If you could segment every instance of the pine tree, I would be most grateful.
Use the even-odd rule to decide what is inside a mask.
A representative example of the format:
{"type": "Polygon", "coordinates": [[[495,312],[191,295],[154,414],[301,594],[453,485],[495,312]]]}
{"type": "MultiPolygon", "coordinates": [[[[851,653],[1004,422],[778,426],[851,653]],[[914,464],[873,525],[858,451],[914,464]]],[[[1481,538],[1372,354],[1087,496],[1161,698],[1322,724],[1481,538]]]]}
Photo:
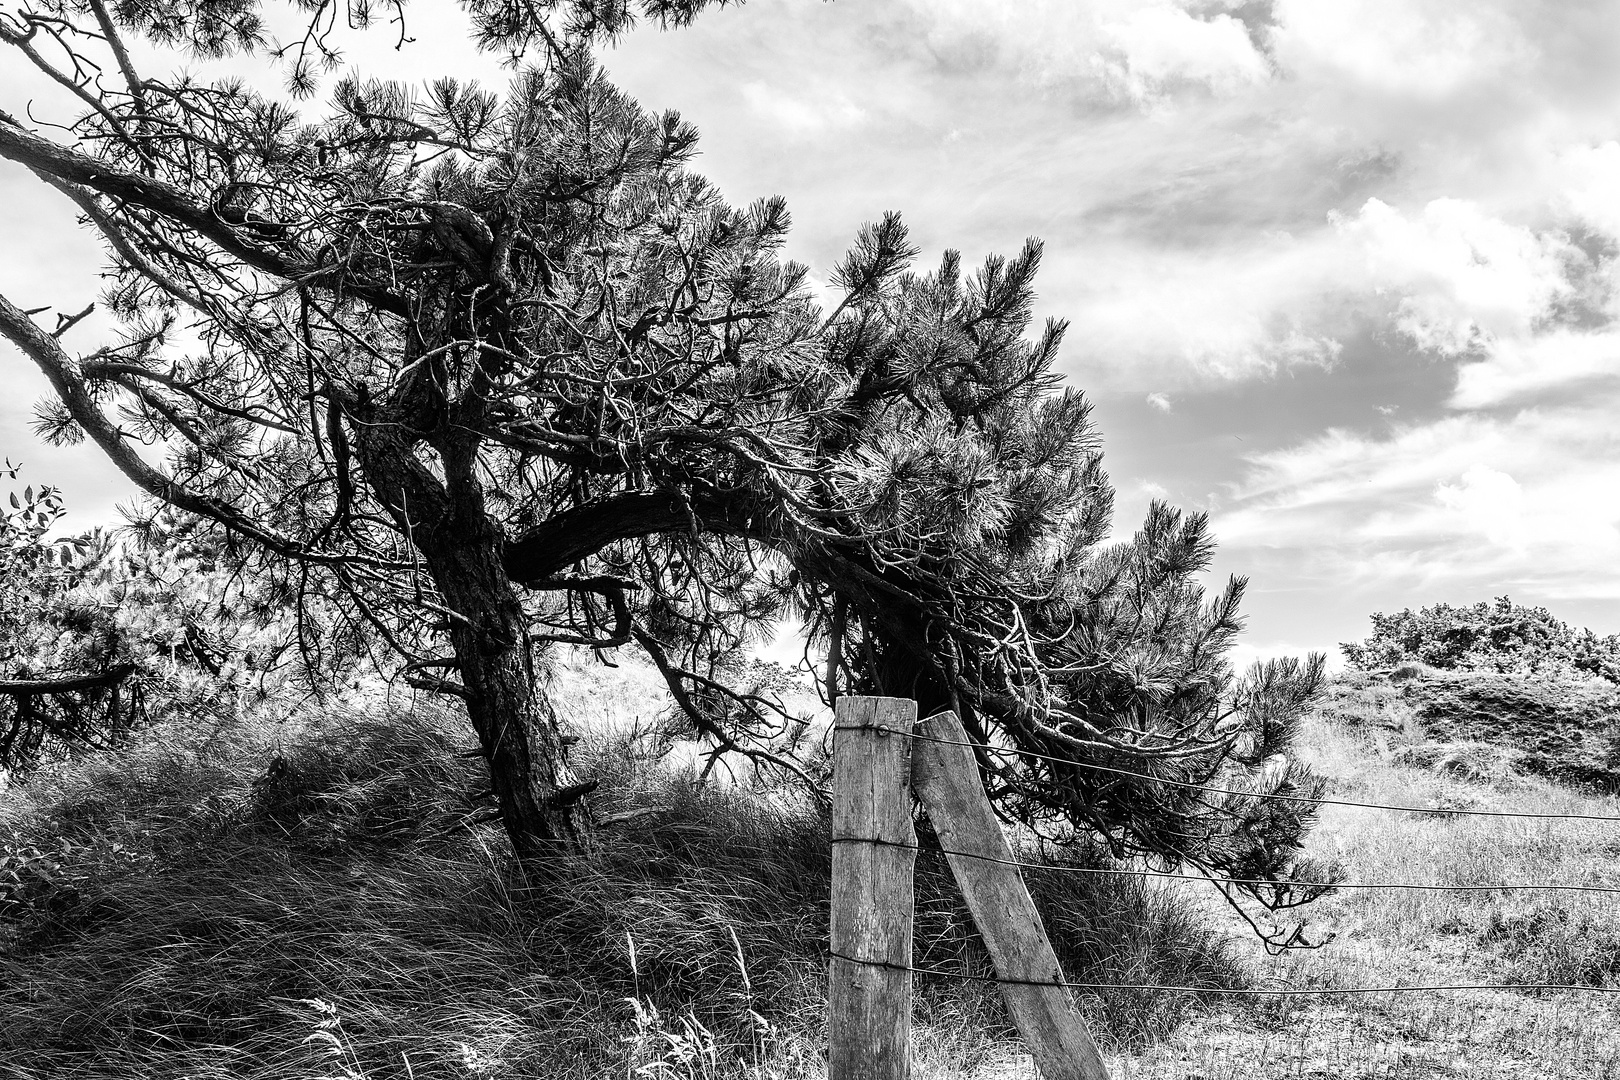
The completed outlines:
{"type": "MultiPolygon", "coordinates": [[[[123,340],[78,358],[26,311],[0,298],[0,328],[53,382],[39,428],[58,441],[90,437],[144,490],[311,574],[394,649],[403,678],[463,700],[488,762],[505,827],[526,864],[589,838],[580,782],[535,674],[548,646],[639,647],[657,664],[697,732],[713,746],[810,779],[769,741],[788,719],[773,701],[727,683],[736,656],[771,620],[796,612],[823,657],[822,690],[913,695],[925,711],[951,706],[986,744],[1043,758],[984,752],[986,777],[1009,811],[1038,827],[1078,822],[1128,852],[1241,878],[1286,881],[1309,813],[1261,795],[1319,790],[1287,752],[1300,711],[1320,681],[1321,662],[1272,664],[1237,680],[1223,656],[1238,630],[1239,581],[1207,604],[1196,581],[1212,552],[1206,518],[1156,505],[1132,542],[1107,545],[1113,499],[1086,400],[1055,373],[1063,323],[1029,333],[1040,244],[967,273],[954,251],[926,274],[897,214],[866,227],[832,275],[839,301],[824,311],[807,290],[807,270],[780,257],[791,219],[779,197],[734,208],[688,167],[697,133],[675,114],[650,115],[606,82],[588,47],[629,24],[628,5],[577,0],[463,4],[478,40],[526,62],[504,95],[445,77],[418,95],[402,85],[342,78],[326,110],[294,108],[319,73],[330,4],[312,3],[311,33],[291,52],[292,99],[271,101],[235,84],[137,76],[120,41],[126,33],[215,53],[266,49],[253,1],[84,3],[8,17],[0,37],[37,65],[46,36],[97,54],[123,84],[59,73],[89,107],[65,141],[0,117],[0,152],[65,194],[106,241],[114,279],[104,301],[127,327],[123,340]],[[1225,796],[1160,780],[1251,792],[1225,796]]],[[[704,3],[648,0],[641,15],[679,24],[704,3]]],[[[1285,884],[1251,890],[1276,906],[1297,895],[1285,884]]]]}

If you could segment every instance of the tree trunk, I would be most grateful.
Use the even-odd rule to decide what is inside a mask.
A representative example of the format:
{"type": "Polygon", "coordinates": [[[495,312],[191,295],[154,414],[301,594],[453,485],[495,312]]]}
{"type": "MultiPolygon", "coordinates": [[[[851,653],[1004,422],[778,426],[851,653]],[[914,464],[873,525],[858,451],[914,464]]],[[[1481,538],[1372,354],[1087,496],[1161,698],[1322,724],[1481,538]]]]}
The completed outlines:
{"type": "Polygon", "coordinates": [[[547,877],[557,857],[586,848],[591,830],[582,797],[595,785],[580,783],[569,767],[555,717],[538,693],[528,648],[527,619],[501,557],[506,538],[487,512],[476,474],[476,436],[456,443],[430,442],[443,464],[444,478],[435,477],[416,457],[422,429],[453,427],[473,434],[483,426],[474,416],[449,424],[436,383],[410,383],[387,408],[377,408],[363,392],[343,407],[353,416],[352,451],[371,490],[419,552],[452,618],[449,635],[471,722],[478,737],[502,821],[526,878],[547,877]]]}
{"type": "Polygon", "coordinates": [[[502,567],[499,545],[492,536],[426,539],[418,535],[418,543],[437,585],[450,608],[466,618],[452,622],[450,637],[466,693],[468,713],[481,744],[502,821],[526,874],[544,873],[558,855],[585,849],[590,838],[590,823],[582,798],[594,785],[580,783],[566,762],[564,746],[554,716],[538,694],[526,641],[526,621],[518,599],[502,567]]]}

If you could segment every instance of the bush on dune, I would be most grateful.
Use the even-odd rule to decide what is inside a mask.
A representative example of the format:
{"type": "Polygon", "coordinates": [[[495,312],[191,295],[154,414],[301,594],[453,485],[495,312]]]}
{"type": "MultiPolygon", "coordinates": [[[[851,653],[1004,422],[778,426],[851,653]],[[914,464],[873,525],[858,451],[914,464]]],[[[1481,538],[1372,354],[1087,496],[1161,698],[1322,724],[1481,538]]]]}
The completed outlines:
{"type": "Polygon", "coordinates": [[[1390,615],[1374,613],[1372,635],[1363,641],[1340,646],[1351,668],[1328,695],[1325,711],[1353,723],[1373,723],[1397,729],[1409,746],[1402,749],[1412,760],[1474,779],[1500,780],[1519,772],[1602,791],[1620,791],[1620,635],[1601,636],[1558,620],[1546,608],[1521,606],[1502,596],[1493,602],[1460,607],[1443,603],[1390,615]]]}
{"type": "Polygon", "coordinates": [[[1599,636],[1589,629],[1578,629],[1554,617],[1546,608],[1516,605],[1506,596],[1464,607],[1440,602],[1414,612],[1408,608],[1394,614],[1373,613],[1373,634],[1361,642],[1340,644],[1351,668],[1371,672],[1412,664],[1450,670],[1545,676],[1563,679],[1599,678],[1620,683],[1620,635],[1599,636]]]}

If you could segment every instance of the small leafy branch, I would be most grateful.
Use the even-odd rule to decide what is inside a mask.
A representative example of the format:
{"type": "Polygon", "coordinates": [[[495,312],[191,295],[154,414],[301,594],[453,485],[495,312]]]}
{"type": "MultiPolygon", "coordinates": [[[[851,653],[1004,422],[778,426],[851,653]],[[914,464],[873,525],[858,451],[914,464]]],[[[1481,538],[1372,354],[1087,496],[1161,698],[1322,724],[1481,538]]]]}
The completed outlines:
{"type": "MultiPolygon", "coordinates": [[[[53,486],[27,484],[20,494],[14,489],[7,494],[6,505],[0,505],[0,575],[17,568],[31,569],[44,565],[67,566],[76,554],[85,550],[91,542],[85,537],[45,539],[50,530],[66,512],[60,489],[53,486]]],[[[0,468],[0,478],[13,481],[19,478],[21,466],[12,463],[8,457],[0,468]]]]}

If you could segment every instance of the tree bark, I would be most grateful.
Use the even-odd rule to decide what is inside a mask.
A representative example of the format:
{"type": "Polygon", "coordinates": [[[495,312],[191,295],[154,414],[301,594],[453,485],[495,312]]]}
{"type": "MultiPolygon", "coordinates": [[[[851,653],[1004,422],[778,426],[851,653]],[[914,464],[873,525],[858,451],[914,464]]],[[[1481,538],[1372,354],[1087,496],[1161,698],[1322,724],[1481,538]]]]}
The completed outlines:
{"type": "Polygon", "coordinates": [[[537,692],[527,644],[525,615],[501,564],[499,543],[488,537],[418,537],[419,548],[447,605],[464,618],[452,621],[450,637],[464,687],[469,718],[479,738],[503,824],[525,873],[545,875],[559,855],[588,848],[591,825],[583,798],[594,785],[580,782],[569,766],[556,719],[537,692]]]}
{"type": "Polygon", "coordinates": [[[398,414],[379,411],[361,416],[350,436],[352,452],[373,495],[386,507],[421,557],[452,617],[449,634],[470,721],[478,737],[502,822],[523,872],[531,881],[547,877],[561,855],[587,848],[591,826],[582,799],[594,785],[580,783],[569,767],[557,721],[536,689],[523,608],[501,558],[505,541],[500,528],[487,514],[476,480],[457,471],[453,492],[419,461],[398,414]]]}
{"type": "Polygon", "coordinates": [[[126,663],[118,665],[103,672],[81,675],[47,679],[11,680],[0,680],[0,694],[18,697],[57,694],[104,688],[120,683],[135,671],[135,665],[126,663]]]}

